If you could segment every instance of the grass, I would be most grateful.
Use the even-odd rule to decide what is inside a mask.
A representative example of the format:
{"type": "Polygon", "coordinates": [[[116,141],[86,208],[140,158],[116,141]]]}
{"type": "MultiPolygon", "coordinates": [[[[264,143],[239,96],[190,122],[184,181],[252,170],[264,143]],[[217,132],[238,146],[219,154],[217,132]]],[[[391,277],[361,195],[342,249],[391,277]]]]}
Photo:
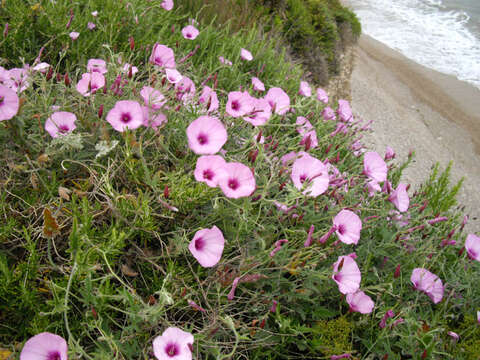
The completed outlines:
{"type": "MultiPolygon", "coordinates": [[[[0,45],[4,68],[21,65],[20,55],[31,65],[43,45],[42,61],[50,62],[55,70],[52,79],[41,73],[33,74],[32,85],[20,95],[23,102],[18,116],[0,124],[1,176],[0,208],[4,218],[0,225],[0,344],[17,358],[23,343],[38,332],[49,331],[67,338],[70,358],[105,359],[152,359],[152,339],[171,325],[194,334],[193,358],[278,359],[316,359],[350,352],[354,358],[420,359],[425,351],[430,358],[473,359],[479,346],[475,316],[480,297],[477,281],[480,265],[459,252],[463,247],[462,218],[455,201],[457,187],[448,185],[448,171],[435,170],[419,190],[410,189],[410,208],[402,217],[409,222],[404,226],[393,215],[394,208],[383,191],[370,198],[365,191],[362,158],[354,155],[352,145],[364,131],[362,122],[348,123],[346,134],[331,135],[338,122],[321,120],[324,103],[296,95],[304,69],[287,61],[285,51],[272,38],[264,39],[262,29],[252,26],[242,31],[201,21],[199,37],[193,41],[184,40],[180,32],[190,15],[180,8],[168,13],[157,2],[137,1],[130,3],[114,1],[75,3],[59,0],[51,2],[4,1],[0,18],[10,23],[10,32],[0,45]],[[175,89],[161,81],[162,72],[147,62],[155,41],[174,48],[178,71],[192,79],[200,93],[203,83],[216,88],[220,102],[219,116],[228,129],[225,159],[254,166],[257,189],[251,197],[234,200],[194,179],[193,174],[197,157],[189,148],[184,129],[204,111],[195,103],[184,105],[177,100],[175,89]],[[295,188],[279,158],[288,152],[305,150],[295,124],[296,116],[308,116],[317,133],[319,145],[308,153],[335,165],[348,184],[312,200],[295,188]],[[262,78],[267,89],[279,85],[290,95],[294,112],[274,116],[261,129],[265,144],[256,141],[259,131],[240,119],[233,119],[224,113],[228,92],[251,88],[251,76],[262,78]],[[151,83],[168,98],[167,123],[157,131],[145,127],[117,134],[104,119],[117,100],[139,99],[139,90],[151,83]],[[376,302],[373,313],[365,315],[351,312],[331,277],[333,261],[355,250],[362,275],[361,289],[376,302]],[[334,235],[324,245],[303,246],[311,224],[315,225],[314,237],[318,239],[330,229],[333,217],[343,208],[354,209],[364,223],[358,246],[336,244],[334,235]],[[203,269],[189,252],[188,245],[197,230],[216,225],[221,229],[227,242],[219,265],[203,269]],[[85,98],[74,89],[91,56],[108,61],[107,83],[110,90],[85,98]],[[412,289],[409,276],[415,267],[424,267],[438,275],[446,286],[443,301],[435,306],[426,295],[412,289]],[[54,140],[43,128],[54,104],[77,115],[77,130],[54,140]],[[123,95],[115,95],[110,89],[126,60],[140,69],[130,80],[124,73],[123,95]],[[67,32],[86,28],[87,21],[98,23],[94,32],[81,31],[79,39],[72,43],[67,32]],[[274,201],[297,207],[289,217],[276,209],[274,201]],[[240,47],[250,49],[255,60],[244,63],[240,58],[240,47]],[[232,300],[226,299],[235,277],[243,277],[232,300]],[[378,326],[381,319],[390,308],[396,314],[383,329],[378,326]],[[269,255],[279,238],[289,240],[273,258],[269,255]],[[455,245],[439,246],[454,228],[455,245]],[[448,220],[431,225],[426,221],[444,215],[448,220]],[[220,64],[219,55],[233,61],[231,68],[220,64]],[[64,29],[72,8],[75,15],[70,29],[64,29]],[[461,339],[455,344],[446,332],[456,331],[461,339]],[[69,85],[55,75],[67,73],[73,83],[69,85]],[[189,299],[207,310],[198,312],[188,304],[189,299]],[[255,163],[248,161],[254,151],[259,151],[255,163]],[[130,50],[129,36],[135,39],[135,48],[130,50]],[[96,9],[100,12],[96,20],[89,14],[96,9]],[[279,302],[275,311],[271,311],[273,300],[279,302]],[[193,57],[179,61],[193,50],[193,57]],[[102,104],[105,110],[102,116],[97,115],[102,104]],[[400,264],[400,277],[393,275],[400,264]],[[402,317],[403,324],[392,325],[402,317]]],[[[389,180],[397,187],[403,166],[389,162],[389,180]]]]}

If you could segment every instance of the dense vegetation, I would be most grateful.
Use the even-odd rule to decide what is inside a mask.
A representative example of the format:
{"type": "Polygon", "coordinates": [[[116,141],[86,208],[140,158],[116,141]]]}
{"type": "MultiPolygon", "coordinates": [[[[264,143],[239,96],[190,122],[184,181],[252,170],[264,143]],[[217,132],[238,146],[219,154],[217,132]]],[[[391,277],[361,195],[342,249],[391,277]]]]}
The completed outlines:
{"type": "MultiPolygon", "coordinates": [[[[417,359],[428,358],[476,359],[480,348],[480,328],[475,317],[480,298],[478,261],[470,260],[464,251],[463,216],[456,206],[455,196],[460,185],[449,185],[449,168],[442,172],[436,167],[420,189],[409,189],[410,207],[400,214],[388,199],[399,186],[403,165],[388,160],[388,181],[383,181],[383,190],[368,196],[361,135],[369,126],[358,119],[326,120],[323,111],[329,106],[343,113],[337,103],[323,103],[315,98],[298,95],[304,69],[287,61],[281,39],[289,36],[287,24],[293,17],[280,15],[281,34],[273,36],[274,29],[210,23],[185,2],[166,12],[159,1],[90,0],[85,2],[12,0],[0,3],[0,24],[8,22],[8,30],[0,41],[0,66],[9,69],[39,60],[52,64],[45,72],[27,70],[29,86],[18,92],[21,106],[16,117],[0,122],[0,210],[0,346],[16,359],[27,338],[46,331],[63,336],[68,342],[70,359],[152,359],[152,340],[168,327],[178,327],[194,335],[193,356],[197,359],[317,359],[350,353],[351,358],[417,359]],[[235,199],[198,181],[193,174],[199,157],[192,150],[185,132],[190,123],[208,112],[198,98],[207,84],[218,93],[219,110],[209,114],[220,119],[229,133],[222,153],[226,161],[243,163],[253,169],[257,187],[250,196],[235,199]],[[241,118],[232,117],[225,111],[229,92],[242,90],[259,99],[265,94],[252,90],[251,77],[261,78],[267,90],[280,86],[289,96],[291,110],[283,114],[274,113],[265,125],[254,127],[241,118]],[[105,118],[121,99],[142,102],[140,92],[144,86],[152,86],[166,97],[161,110],[168,120],[155,129],[147,126],[117,133],[105,118]],[[316,198],[308,196],[291,181],[292,163],[280,159],[290,152],[305,152],[329,165],[330,188],[316,198]],[[332,263],[353,252],[361,272],[361,289],[375,302],[372,313],[352,312],[333,278],[332,263]],[[201,267],[188,248],[197,230],[215,226],[222,230],[226,245],[219,263],[212,268],[201,267]],[[177,71],[193,81],[197,90],[188,93],[166,80],[164,69],[148,62],[155,42],[174,50],[177,71]],[[323,242],[318,241],[332,229],[332,219],[347,208],[363,221],[358,245],[341,243],[335,231],[323,242]],[[76,90],[89,58],[101,58],[107,62],[106,85],[88,97],[76,90]],[[427,268],[440,278],[445,288],[442,301],[435,303],[424,293],[413,289],[410,277],[414,268],[427,268]],[[59,110],[76,114],[76,129],[53,139],[45,129],[46,120],[59,110]],[[190,17],[198,18],[200,34],[193,41],[182,37],[181,29],[191,23],[190,17]],[[318,145],[302,136],[299,115],[311,121],[318,145]],[[241,47],[253,53],[253,61],[241,60],[241,47]],[[220,56],[233,62],[231,67],[218,61],[220,56]],[[75,41],[68,35],[72,30],[81,33],[75,41]],[[461,338],[456,342],[448,332],[456,332],[461,338]]],[[[353,19],[332,1],[329,16],[337,24],[351,21],[354,35],[360,30],[353,19]]],[[[230,10],[248,4],[225,1],[220,14],[256,19],[230,10]]],[[[285,2],[285,11],[303,13],[301,6],[324,6],[319,2],[285,2]]],[[[335,45],[332,37],[321,40],[335,45]]]]}

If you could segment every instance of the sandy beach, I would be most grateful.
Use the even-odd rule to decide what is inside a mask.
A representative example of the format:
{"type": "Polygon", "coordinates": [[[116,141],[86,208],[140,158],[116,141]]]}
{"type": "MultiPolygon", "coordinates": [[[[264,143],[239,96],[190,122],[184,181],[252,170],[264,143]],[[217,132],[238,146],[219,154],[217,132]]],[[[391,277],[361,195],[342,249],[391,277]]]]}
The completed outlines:
{"type": "Polygon", "coordinates": [[[355,63],[351,81],[352,95],[352,107],[357,116],[367,120],[373,120],[372,133],[363,140],[368,147],[384,154],[387,144],[397,152],[397,161],[405,160],[410,150],[414,150],[416,155],[413,164],[404,172],[403,181],[411,184],[415,188],[428,178],[432,166],[438,161],[443,169],[453,160],[452,182],[459,181],[462,177],[466,178],[458,197],[459,204],[465,207],[465,213],[471,216],[466,228],[467,232],[480,232],[480,90],[467,83],[417,64],[395,51],[366,35],[362,35],[355,51],[355,63]]]}

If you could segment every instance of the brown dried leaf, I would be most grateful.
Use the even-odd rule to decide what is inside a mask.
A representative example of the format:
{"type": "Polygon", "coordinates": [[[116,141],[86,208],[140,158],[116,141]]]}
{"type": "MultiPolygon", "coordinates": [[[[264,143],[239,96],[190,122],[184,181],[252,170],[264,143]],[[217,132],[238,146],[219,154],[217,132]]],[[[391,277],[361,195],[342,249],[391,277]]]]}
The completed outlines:
{"type": "Polygon", "coordinates": [[[34,190],[38,190],[38,178],[36,174],[35,173],[31,173],[30,180],[31,183],[34,190]]]}
{"type": "Polygon", "coordinates": [[[58,234],[59,234],[59,226],[56,220],[52,215],[51,211],[47,208],[45,208],[43,212],[44,221],[43,230],[43,235],[48,238],[52,238],[58,234]]]}
{"type": "Polygon", "coordinates": [[[49,156],[46,154],[40,154],[42,155],[38,156],[37,161],[39,164],[47,163],[49,160],[49,156]]]}
{"type": "Polygon", "coordinates": [[[63,199],[67,201],[70,201],[70,193],[73,191],[67,188],[63,187],[60,186],[58,189],[59,196],[63,199]]]}
{"type": "Polygon", "coordinates": [[[139,274],[129,267],[128,265],[124,264],[121,266],[121,270],[124,275],[131,277],[135,277],[139,275],[139,274]]]}
{"type": "Polygon", "coordinates": [[[77,196],[81,197],[85,197],[87,194],[88,193],[77,189],[73,189],[73,191],[77,196]]]}

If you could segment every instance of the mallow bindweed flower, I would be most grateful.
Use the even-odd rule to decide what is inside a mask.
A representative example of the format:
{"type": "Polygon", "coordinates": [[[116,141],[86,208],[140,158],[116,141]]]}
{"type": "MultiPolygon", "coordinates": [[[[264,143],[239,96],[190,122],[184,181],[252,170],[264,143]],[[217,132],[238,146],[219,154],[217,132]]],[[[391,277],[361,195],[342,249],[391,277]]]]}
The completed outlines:
{"type": "Polygon", "coordinates": [[[329,99],[328,95],[325,90],[324,90],[321,88],[317,88],[316,93],[317,97],[317,101],[318,100],[326,104],[328,103],[329,99]]]}
{"type": "Polygon", "coordinates": [[[340,121],[345,122],[349,122],[353,120],[353,115],[349,102],[346,100],[340,99],[338,102],[338,107],[337,111],[340,121]]]}
{"type": "Polygon", "coordinates": [[[243,117],[244,120],[250,123],[254,126],[260,126],[266,124],[272,115],[272,111],[271,107],[268,102],[264,99],[260,99],[252,98],[254,108],[252,112],[248,115],[243,117]]]}
{"type": "Polygon", "coordinates": [[[181,30],[182,34],[185,39],[194,40],[199,34],[199,30],[192,25],[189,25],[185,27],[181,30]]]}
{"type": "Polygon", "coordinates": [[[153,47],[151,55],[149,59],[150,63],[163,68],[175,68],[176,66],[175,62],[174,53],[172,49],[164,45],[158,44],[160,43],[155,43],[154,47],[153,47]]]}
{"type": "Polygon", "coordinates": [[[3,80],[3,84],[18,93],[25,91],[30,85],[30,78],[26,69],[24,68],[13,68],[6,71],[3,75],[4,79],[3,80]]]}
{"type": "Polygon", "coordinates": [[[399,183],[399,184],[395,190],[391,193],[388,199],[389,201],[393,203],[398,210],[398,211],[403,212],[407,211],[409,206],[409,197],[406,189],[406,185],[402,183],[399,183]]]}
{"type": "Polygon", "coordinates": [[[307,81],[301,81],[300,84],[299,90],[299,94],[306,97],[310,97],[312,94],[311,88],[307,81]]]}
{"type": "Polygon", "coordinates": [[[387,176],[387,170],[388,172],[387,166],[385,162],[380,155],[376,152],[366,152],[364,155],[364,168],[363,173],[368,177],[378,183],[386,181],[387,176]]]}
{"type": "Polygon", "coordinates": [[[169,327],[163,332],[161,336],[157,336],[153,341],[153,349],[155,357],[159,360],[192,360],[192,355],[191,348],[194,341],[193,335],[178,328],[174,327],[169,327]]]}
{"type": "Polygon", "coordinates": [[[294,185],[299,191],[303,189],[303,194],[312,197],[316,197],[323,193],[327,190],[329,183],[329,178],[328,169],[324,163],[305,152],[300,152],[296,160],[294,161],[291,174],[291,178],[294,185]]]}
{"type": "Polygon", "coordinates": [[[346,244],[357,244],[360,237],[360,233],[362,228],[362,224],[361,220],[358,215],[351,211],[346,209],[343,209],[337,214],[333,220],[333,223],[336,229],[336,233],[340,241],[346,244]]]}
{"type": "Polygon", "coordinates": [[[87,27],[89,30],[94,30],[96,27],[95,23],[91,22],[88,22],[87,27]]]}
{"type": "Polygon", "coordinates": [[[469,234],[466,239],[465,244],[465,248],[469,257],[474,260],[479,261],[480,261],[480,237],[474,234],[469,234]]]}
{"type": "Polygon", "coordinates": [[[18,112],[19,108],[19,98],[16,92],[8,87],[0,84],[0,121],[12,119],[18,112]]]}
{"type": "Polygon", "coordinates": [[[196,88],[194,83],[191,79],[186,76],[182,76],[181,80],[175,84],[176,95],[178,100],[182,100],[183,103],[186,104],[190,103],[194,96],[196,91],[196,88]]]}
{"type": "Polygon", "coordinates": [[[73,42],[75,40],[79,37],[80,33],[78,32],[71,32],[70,31],[69,36],[73,42]]]}
{"type": "Polygon", "coordinates": [[[249,61],[253,60],[253,56],[250,51],[246,50],[248,49],[241,48],[240,55],[243,60],[249,61]]]}
{"type": "Polygon", "coordinates": [[[186,131],[190,149],[195,153],[201,155],[209,155],[217,153],[223,146],[226,142],[228,137],[227,132],[222,122],[218,118],[209,116],[200,116],[189,125],[186,131]]]}
{"type": "Polygon", "coordinates": [[[93,72],[91,73],[86,73],[82,74],[81,80],[77,83],[76,88],[79,93],[86,97],[90,96],[90,95],[95,93],[99,89],[105,87],[105,77],[101,73],[97,72],[93,72]]]}
{"type": "Polygon", "coordinates": [[[357,264],[353,258],[349,256],[339,256],[337,262],[334,263],[334,266],[332,278],[337,284],[340,292],[343,294],[350,294],[354,293],[359,289],[361,280],[361,273],[359,269],[357,264]]]}
{"type": "Polygon", "coordinates": [[[20,354],[20,360],[67,360],[67,354],[68,348],[66,340],[58,335],[47,332],[43,332],[31,337],[25,344],[20,354]]]}
{"type": "Polygon", "coordinates": [[[346,300],[350,307],[350,311],[358,312],[363,314],[367,314],[371,313],[375,305],[371,298],[362,291],[359,290],[354,293],[346,294],[346,300]]]}
{"type": "Polygon", "coordinates": [[[69,112],[59,111],[60,112],[55,112],[46,120],[45,125],[45,129],[53,138],[57,138],[59,136],[64,135],[73,131],[76,127],[75,122],[77,118],[73,113],[69,112]]]}
{"type": "Polygon", "coordinates": [[[226,106],[226,112],[231,116],[235,118],[243,116],[252,112],[254,107],[253,99],[248,92],[233,91],[228,94],[228,98],[226,106]]]}
{"type": "Polygon", "coordinates": [[[328,121],[329,120],[335,120],[336,118],[336,117],[335,113],[333,109],[327,106],[322,112],[322,117],[323,115],[324,120],[328,121]]]}
{"type": "Polygon", "coordinates": [[[168,68],[166,70],[165,68],[166,77],[169,82],[173,84],[175,84],[179,83],[182,79],[183,77],[180,72],[179,73],[176,69],[172,69],[168,68]]]}
{"type": "Polygon", "coordinates": [[[105,61],[101,59],[89,59],[87,63],[87,71],[90,72],[98,72],[102,74],[108,73],[107,72],[107,66],[105,61]]]}
{"type": "Polygon", "coordinates": [[[290,108],[290,99],[288,95],[284,90],[278,87],[270,88],[264,98],[269,102],[269,103],[272,108],[272,111],[279,115],[285,115],[290,108]]]}
{"type": "Polygon", "coordinates": [[[144,121],[144,115],[142,109],[140,105],[137,101],[125,100],[120,100],[122,101],[117,101],[113,108],[109,111],[106,117],[107,122],[109,122],[116,131],[122,132],[128,129],[133,130],[143,125],[144,121]]]}
{"type": "Polygon", "coordinates": [[[226,60],[223,56],[219,56],[219,60],[221,64],[224,64],[228,66],[232,66],[233,65],[231,61],[227,59],[226,60]]]}
{"type": "Polygon", "coordinates": [[[423,268],[415,268],[412,272],[411,279],[410,279],[415,289],[426,293],[435,304],[441,301],[443,297],[444,288],[441,280],[438,276],[423,268]]]}
{"type": "Polygon", "coordinates": [[[172,10],[174,5],[174,4],[173,0],[164,0],[160,5],[162,8],[168,11],[172,10]]]}
{"type": "Polygon", "coordinates": [[[160,112],[156,112],[150,108],[146,106],[142,106],[143,118],[143,125],[146,127],[150,127],[154,129],[155,131],[160,126],[166,123],[167,119],[166,115],[160,112]]]}
{"type": "Polygon", "coordinates": [[[223,252],[225,240],[222,231],[218,227],[214,226],[210,229],[203,229],[196,232],[188,247],[192,254],[200,264],[202,267],[214,267],[219,261],[223,252]]]}
{"type": "Polygon", "coordinates": [[[205,86],[202,90],[201,94],[198,101],[200,105],[204,105],[205,110],[209,113],[218,110],[219,106],[218,96],[217,95],[215,91],[208,86],[205,86]]]}
{"type": "Polygon", "coordinates": [[[154,110],[158,110],[162,108],[162,107],[166,102],[167,101],[165,97],[160,91],[153,88],[149,86],[144,86],[140,92],[140,94],[144,102],[145,106],[147,106],[154,110]]]}
{"type": "Polygon", "coordinates": [[[221,156],[215,155],[203,155],[198,158],[196,163],[196,167],[194,171],[194,176],[197,181],[204,182],[210,187],[217,187],[219,179],[223,174],[226,162],[221,156]]]}
{"type": "Polygon", "coordinates": [[[253,89],[256,91],[261,92],[265,91],[265,87],[263,82],[258,78],[256,77],[252,77],[251,82],[252,80],[253,89]]]}
{"type": "Polygon", "coordinates": [[[227,197],[236,199],[238,198],[250,196],[256,189],[256,183],[255,178],[250,168],[243,164],[236,162],[231,163],[226,163],[223,168],[224,172],[220,177],[218,184],[220,188],[227,197]]]}

